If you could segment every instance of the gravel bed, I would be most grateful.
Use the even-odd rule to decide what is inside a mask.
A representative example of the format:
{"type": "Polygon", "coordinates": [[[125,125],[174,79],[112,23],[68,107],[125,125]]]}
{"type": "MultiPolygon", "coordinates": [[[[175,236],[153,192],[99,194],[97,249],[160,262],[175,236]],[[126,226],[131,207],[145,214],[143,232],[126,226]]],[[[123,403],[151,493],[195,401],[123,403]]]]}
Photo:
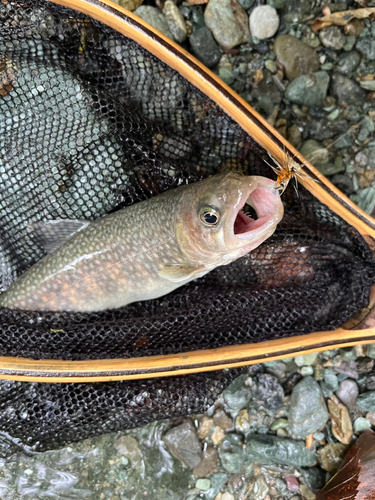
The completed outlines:
{"type": "Polygon", "coordinates": [[[359,346],[352,348],[326,351],[248,367],[224,392],[206,414],[157,422],[141,428],[91,439],[71,445],[60,450],[34,454],[18,454],[6,460],[0,460],[0,499],[7,500],[51,498],[62,499],[92,499],[133,500],[152,498],[156,500],[285,500],[314,500],[315,494],[337,470],[342,458],[350,446],[361,433],[375,428],[375,345],[359,346]]]}

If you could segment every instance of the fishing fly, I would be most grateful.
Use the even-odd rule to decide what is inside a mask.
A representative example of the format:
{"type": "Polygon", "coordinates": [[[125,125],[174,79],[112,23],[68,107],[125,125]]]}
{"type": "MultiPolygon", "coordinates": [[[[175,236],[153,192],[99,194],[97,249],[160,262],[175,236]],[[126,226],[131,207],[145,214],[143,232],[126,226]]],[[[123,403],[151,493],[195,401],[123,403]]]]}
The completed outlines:
{"type": "Polygon", "coordinates": [[[272,160],[274,165],[265,160],[268,166],[274,171],[277,176],[276,183],[276,188],[280,193],[281,196],[286,189],[290,181],[294,178],[295,182],[295,189],[297,193],[298,179],[312,179],[307,173],[302,170],[302,165],[298,163],[286,152],[284,152],[284,157],[282,163],[278,162],[269,152],[268,154],[272,160]]]}

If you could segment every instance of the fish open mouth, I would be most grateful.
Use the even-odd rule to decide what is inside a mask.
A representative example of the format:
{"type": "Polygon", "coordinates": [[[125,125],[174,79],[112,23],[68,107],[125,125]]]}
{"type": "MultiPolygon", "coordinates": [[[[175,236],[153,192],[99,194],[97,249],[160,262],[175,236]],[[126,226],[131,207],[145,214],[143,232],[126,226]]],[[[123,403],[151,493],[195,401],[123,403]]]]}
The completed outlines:
{"type": "Polygon", "coordinates": [[[234,221],[233,230],[235,236],[241,239],[246,239],[250,237],[258,237],[265,231],[269,230],[271,226],[275,226],[280,219],[280,199],[278,193],[274,192],[273,185],[271,190],[271,186],[263,187],[257,187],[248,194],[247,198],[243,200],[243,204],[234,221]]]}

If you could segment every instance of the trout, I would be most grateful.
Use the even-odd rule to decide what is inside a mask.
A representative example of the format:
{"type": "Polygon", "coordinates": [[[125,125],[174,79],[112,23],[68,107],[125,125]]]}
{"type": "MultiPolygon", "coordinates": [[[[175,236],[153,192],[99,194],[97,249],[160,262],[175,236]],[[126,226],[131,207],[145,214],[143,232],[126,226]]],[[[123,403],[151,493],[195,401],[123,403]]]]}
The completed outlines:
{"type": "Polygon", "coordinates": [[[89,312],[121,307],[133,302],[152,299],[163,296],[218,267],[226,265],[250,252],[273,234],[278,223],[283,218],[283,205],[273,180],[258,176],[242,176],[232,173],[217,175],[189,185],[184,185],[130,206],[91,222],[63,220],[36,223],[31,226],[45,242],[45,247],[50,253],[35,264],[16,280],[0,297],[0,306],[28,310],[71,311],[89,312]],[[252,206],[258,216],[253,218],[244,211],[245,204],[252,206]]]}

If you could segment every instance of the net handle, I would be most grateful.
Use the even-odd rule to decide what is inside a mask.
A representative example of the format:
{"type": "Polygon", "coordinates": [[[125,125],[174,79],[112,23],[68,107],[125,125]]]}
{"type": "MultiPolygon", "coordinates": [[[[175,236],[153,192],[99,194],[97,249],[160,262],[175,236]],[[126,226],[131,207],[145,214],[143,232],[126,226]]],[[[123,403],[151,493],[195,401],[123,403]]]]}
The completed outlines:
{"type": "Polygon", "coordinates": [[[203,350],[177,354],[152,356],[139,358],[79,361],[36,360],[12,357],[0,357],[0,379],[21,381],[59,383],[63,382],[74,383],[99,382],[121,380],[130,380],[182,375],[244,366],[317,352],[362,344],[368,344],[375,343],[375,328],[371,327],[360,330],[349,330],[341,328],[328,332],[317,332],[306,335],[251,344],[232,346],[208,350],[203,350]]]}

